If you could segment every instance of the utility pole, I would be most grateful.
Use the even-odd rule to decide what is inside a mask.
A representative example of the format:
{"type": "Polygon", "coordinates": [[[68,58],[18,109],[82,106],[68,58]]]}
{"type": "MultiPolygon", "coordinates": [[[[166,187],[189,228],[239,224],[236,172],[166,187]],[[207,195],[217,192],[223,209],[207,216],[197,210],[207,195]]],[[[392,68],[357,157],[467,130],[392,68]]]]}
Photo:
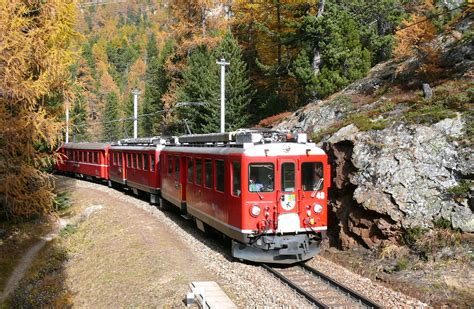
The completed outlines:
{"type": "Polygon", "coordinates": [[[66,128],[65,139],[65,143],[68,143],[69,141],[69,102],[66,102],[66,128]]]}
{"type": "Polygon", "coordinates": [[[225,66],[230,65],[230,62],[226,62],[224,58],[221,58],[221,60],[216,62],[217,64],[221,66],[221,129],[221,133],[225,133],[225,66]]]}
{"type": "Polygon", "coordinates": [[[133,137],[136,138],[137,138],[138,134],[138,96],[140,93],[141,92],[137,89],[131,90],[134,97],[133,99],[134,107],[133,112],[134,110],[133,123],[133,137]]]}

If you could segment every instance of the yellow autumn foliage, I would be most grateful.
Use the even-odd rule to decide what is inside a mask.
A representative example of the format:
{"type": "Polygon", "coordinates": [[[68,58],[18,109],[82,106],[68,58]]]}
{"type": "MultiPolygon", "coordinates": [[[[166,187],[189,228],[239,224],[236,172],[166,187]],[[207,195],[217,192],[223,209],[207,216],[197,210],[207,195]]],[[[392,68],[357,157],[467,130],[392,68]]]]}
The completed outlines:
{"type": "Polygon", "coordinates": [[[58,158],[53,153],[60,137],[60,131],[63,125],[58,119],[63,112],[63,104],[69,97],[70,82],[68,76],[68,69],[73,59],[69,46],[75,34],[74,27],[77,5],[75,1],[59,0],[42,1],[38,0],[0,0],[0,134],[0,215],[8,217],[45,213],[52,211],[54,195],[52,191],[54,184],[50,175],[44,171],[58,158]]]}

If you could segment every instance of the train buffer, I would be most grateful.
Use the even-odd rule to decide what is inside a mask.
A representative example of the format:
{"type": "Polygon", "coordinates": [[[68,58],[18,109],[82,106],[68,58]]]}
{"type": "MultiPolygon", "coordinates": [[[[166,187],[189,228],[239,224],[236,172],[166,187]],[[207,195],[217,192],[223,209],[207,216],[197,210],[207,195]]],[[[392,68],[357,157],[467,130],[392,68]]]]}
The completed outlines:
{"type": "Polygon", "coordinates": [[[199,307],[205,309],[237,309],[237,307],[232,301],[225,293],[216,282],[212,281],[195,281],[190,283],[191,293],[186,294],[186,306],[190,305],[196,302],[199,307]]]}

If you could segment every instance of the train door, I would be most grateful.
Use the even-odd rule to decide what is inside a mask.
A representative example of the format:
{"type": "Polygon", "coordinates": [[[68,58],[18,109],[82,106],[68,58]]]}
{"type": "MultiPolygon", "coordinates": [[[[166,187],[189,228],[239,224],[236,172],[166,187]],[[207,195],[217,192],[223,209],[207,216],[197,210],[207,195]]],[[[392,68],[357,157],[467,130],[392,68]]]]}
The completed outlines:
{"type": "Polygon", "coordinates": [[[292,159],[279,159],[277,163],[278,164],[277,181],[276,185],[279,189],[277,191],[277,208],[278,212],[277,225],[277,231],[282,233],[289,232],[293,232],[300,229],[299,209],[298,192],[297,187],[298,178],[296,177],[298,168],[296,160],[292,159]]]}

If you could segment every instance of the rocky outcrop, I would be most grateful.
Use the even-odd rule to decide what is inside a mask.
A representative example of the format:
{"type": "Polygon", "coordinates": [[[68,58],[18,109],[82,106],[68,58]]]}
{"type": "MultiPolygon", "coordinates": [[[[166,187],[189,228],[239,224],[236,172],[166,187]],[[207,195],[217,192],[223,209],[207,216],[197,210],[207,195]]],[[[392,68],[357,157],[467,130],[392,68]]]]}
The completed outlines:
{"type": "Polygon", "coordinates": [[[396,241],[406,229],[417,227],[432,227],[434,222],[442,218],[451,222],[453,227],[468,232],[474,232],[474,216],[466,198],[458,198],[449,193],[449,189],[455,187],[462,178],[472,178],[474,163],[469,151],[454,141],[463,134],[463,120],[458,117],[454,119],[447,119],[431,126],[399,124],[380,131],[361,132],[353,125],[344,127],[324,142],[324,147],[330,156],[333,167],[333,211],[338,227],[339,238],[342,246],[348,247],[357,242],[369,247],[384,241],[396,241]]]}

